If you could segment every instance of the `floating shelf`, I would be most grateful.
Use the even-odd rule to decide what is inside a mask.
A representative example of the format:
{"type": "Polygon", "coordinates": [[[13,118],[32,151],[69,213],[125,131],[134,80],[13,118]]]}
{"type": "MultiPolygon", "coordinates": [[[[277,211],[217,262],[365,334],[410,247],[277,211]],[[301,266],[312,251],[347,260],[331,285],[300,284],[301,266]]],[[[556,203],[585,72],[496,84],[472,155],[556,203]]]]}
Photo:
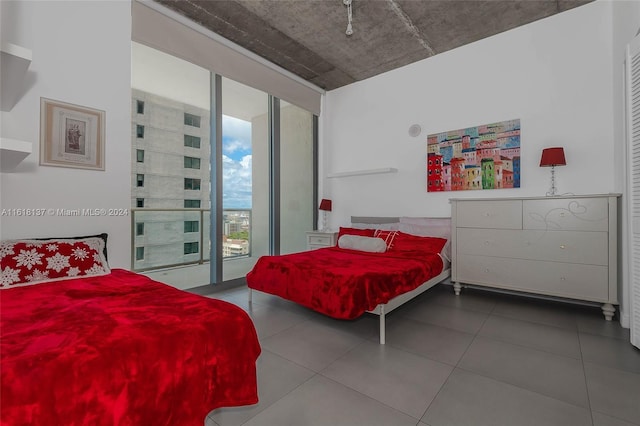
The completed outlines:
{"type": "Polygon", "coordinates": [[[0,104],[0,111],[10,111],[16,103],[23,90],[23,85],[24,77],[32,60],[32,52],[25,48],[7,42],[3,42],[0,46],[1,55],[0,62],[1,66],[0,71],[0,76],[2,80],[2,90],[0,104]]]}
{"type": "Polygon", "coordinates": [[[32,143],[14,139],[0,138],[0,172],[5,172],[10,171],[13,169],[32,152],[32,143]]]}
{"type": "Polygon", "coordinates": [[[368,175],[373,174],[396,173],[399,169],[389,167],[387,168],[370,169],[354,171],[346,172],[332,173],[327,176],[329,178],[336,178],[354,176],[368,175]]]}

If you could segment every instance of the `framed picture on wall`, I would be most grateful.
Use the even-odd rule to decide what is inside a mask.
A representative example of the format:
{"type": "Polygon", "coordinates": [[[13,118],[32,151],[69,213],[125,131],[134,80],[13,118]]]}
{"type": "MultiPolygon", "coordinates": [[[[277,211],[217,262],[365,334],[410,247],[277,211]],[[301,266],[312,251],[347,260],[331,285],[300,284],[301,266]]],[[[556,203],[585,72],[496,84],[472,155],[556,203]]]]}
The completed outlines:
{"type": "Polygon", "coordinates": [[[48,99],[41,97],[40,142],[40,165],[98,170],[105,170],[104,154],[105,150],[105,112],[100,110],[48,99]]]}

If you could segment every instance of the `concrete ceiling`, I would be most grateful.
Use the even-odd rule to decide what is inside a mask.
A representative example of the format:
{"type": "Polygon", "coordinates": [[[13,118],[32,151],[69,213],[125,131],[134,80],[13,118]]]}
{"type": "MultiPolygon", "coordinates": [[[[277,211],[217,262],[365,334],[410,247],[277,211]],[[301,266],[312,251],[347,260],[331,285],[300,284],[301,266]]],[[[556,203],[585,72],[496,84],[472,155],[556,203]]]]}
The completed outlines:
{"type": "Polygon", "coordinates": [[[593,0],[352,0],[353,20],[353,33],[350,37],[345,34],[347,23],[347,9],[342,0],[155,0],[160,3],[310,82],[327,90],[332,90],[505,31],[588,3],[593,0]]]}

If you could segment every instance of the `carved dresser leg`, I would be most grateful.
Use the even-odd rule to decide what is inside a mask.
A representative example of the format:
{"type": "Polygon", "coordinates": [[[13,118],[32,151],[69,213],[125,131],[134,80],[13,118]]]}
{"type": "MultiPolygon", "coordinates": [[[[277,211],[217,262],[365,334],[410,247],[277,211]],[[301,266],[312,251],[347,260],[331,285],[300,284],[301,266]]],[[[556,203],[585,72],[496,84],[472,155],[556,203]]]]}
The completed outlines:
{"type": "Polygon", "coordinates": [[[456,296],[458,296],[460,295],[461,287],[460,283],[458,282],[454,282],[453,285],[454,291],[456,296]]]}
{"type": "Polygon", "coordinates": [[[613,317],[616,310],[616,309],[612,304],[606,303],[602,305],[602,311],[607,321],[611,321],[613,317]]]}

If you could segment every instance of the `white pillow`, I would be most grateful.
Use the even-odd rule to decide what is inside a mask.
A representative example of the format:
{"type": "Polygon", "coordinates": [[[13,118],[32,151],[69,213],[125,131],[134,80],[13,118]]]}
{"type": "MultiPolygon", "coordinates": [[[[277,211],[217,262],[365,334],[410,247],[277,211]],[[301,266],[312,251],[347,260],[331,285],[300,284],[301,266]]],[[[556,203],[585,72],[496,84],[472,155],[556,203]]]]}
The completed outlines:
{"type": "Polygon", "coordinates": [[[387,247],[385,241],[380,238],[351,235],[342,235],[338,241],[338,246],[341,248],[368,252],[381,253],[385,252],[387,247]]]}

